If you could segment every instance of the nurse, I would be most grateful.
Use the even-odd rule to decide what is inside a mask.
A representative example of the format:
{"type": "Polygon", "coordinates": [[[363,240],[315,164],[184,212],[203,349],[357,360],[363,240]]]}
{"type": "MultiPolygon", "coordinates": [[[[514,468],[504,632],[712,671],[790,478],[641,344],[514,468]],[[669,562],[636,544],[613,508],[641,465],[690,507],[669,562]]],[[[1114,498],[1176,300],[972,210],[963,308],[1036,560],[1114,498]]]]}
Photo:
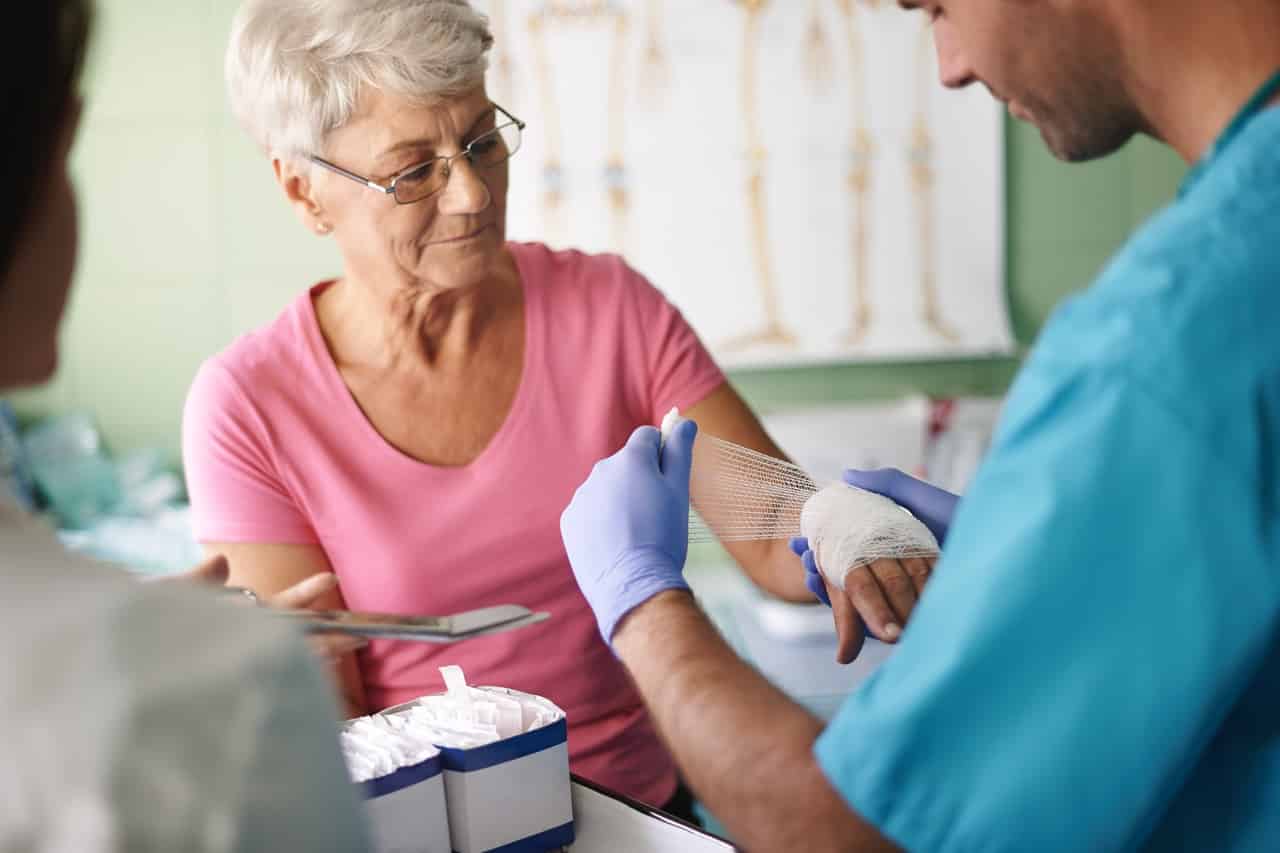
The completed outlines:
{"type": "Polygon", "coordinates": [[[1141,132],[1164,141],[1194,167],[1175,202],[1146,224],[1087,291],[1057,312],[1012,389],[992,452],[952,519],[949,496],[895,473],[849,475],[927,517],[946,535],[942,560],[894,655],[825,726],[770,686],[727,648],[689,594],[682,576],[692,423],[683,424],[660,453],[654,430],[642,429],[583,484],[561,520],[570,560],[605,637],[628,667],[694,790],[749,849],[1086,850],[1129,849],[1274,849],[1280,834],[1280,333],[1280,4],[1267,0],[1175,0],[1139,4],[1126,0],[924,0],[904,4],[931,16],[944,85],[984,84],[1066,161],[1107,155],[1141,132]]]}

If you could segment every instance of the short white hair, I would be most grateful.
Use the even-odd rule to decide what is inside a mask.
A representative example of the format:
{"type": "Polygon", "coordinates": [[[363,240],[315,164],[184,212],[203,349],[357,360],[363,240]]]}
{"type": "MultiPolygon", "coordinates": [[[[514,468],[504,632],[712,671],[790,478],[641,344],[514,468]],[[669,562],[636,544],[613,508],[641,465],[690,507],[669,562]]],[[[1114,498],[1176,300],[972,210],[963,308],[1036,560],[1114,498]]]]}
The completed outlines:
{"type": "Polygon", "coordinates": [[[425,103],[467,92],[483,84],[489,50],[493,41],[487,18],[473,8],[467,0],[245,0],[234,21],[224,69],[232,113],[250,135],[271,157],[298,158],[321,153],[327,135],[354,117],[362,88],[372,87],[425,103]]]}

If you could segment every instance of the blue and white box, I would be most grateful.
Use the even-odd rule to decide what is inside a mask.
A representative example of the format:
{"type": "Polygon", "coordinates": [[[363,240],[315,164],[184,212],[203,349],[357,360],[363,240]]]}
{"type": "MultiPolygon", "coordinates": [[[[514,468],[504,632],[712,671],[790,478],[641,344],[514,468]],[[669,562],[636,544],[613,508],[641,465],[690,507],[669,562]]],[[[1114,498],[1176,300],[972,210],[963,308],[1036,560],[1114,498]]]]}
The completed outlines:
{"type": "Polygon", "coordinates": [[[425,697],[381,712],[388,716],[425,722],[437,730],[451,843],[454,853],[542,853],[570,845],[575,838],[567,744],[567,724],[564,711],[545,698],[500,687],[467,687],[459,669],[447,667],[443,669],[450,687],[448,694],[425,697]],[[478,728],[487,728],[488,735],[476,737],[478,728]]]}
{"type": "MultiPolygon", "coordinates": [[[[567,746],[567,722],[562,713],[557,721],[498,742],[466,749],[441,747],[441,755],[452,844],[456,853],[481,853],[486,850],[519,853],[555,850],[569,845],[575,840],[567,746]]],[[[500,692],[521,701],[543,700],[533,696],[490,686],[480,690],[500,692]]]]}
{"type": "Polygon", "coordinates": [[[342,735],[343,749],[350,771],[358,781],[365,799],[365,809],[377,853],[452,853],[446,804],[442,758],[438,749],[413,744],[406,753],[403,743],[396,744],[395,732],[380,728],[372,717],[347,722],[342,735]],[[365,761],[372,751],[384,765],[369,779],[371,763],[365,761]],[[398,752],[397,760],[392,759],[388,752],[398,752]],[[406,755],[411,763],[403,763],[406,755]]]}

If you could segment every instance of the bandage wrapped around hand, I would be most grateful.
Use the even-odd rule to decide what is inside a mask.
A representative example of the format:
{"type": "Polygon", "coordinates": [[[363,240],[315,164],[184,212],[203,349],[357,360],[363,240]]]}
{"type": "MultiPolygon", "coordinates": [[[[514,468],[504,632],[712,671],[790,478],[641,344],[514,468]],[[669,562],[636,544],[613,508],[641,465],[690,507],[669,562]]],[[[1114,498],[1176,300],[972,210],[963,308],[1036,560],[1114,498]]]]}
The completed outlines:
{"type": "Polygon", "coordinates": [[[915,516],[888,498],[841,483],[835,483],[824,488],[807,500],[801,514],[802,533],[816,556],[819,568],[829,583],[843,591],[846,577],[850,571],[881,559],[900,559],[918,557],[935,557],[941,549],[932,532],[915,516]]]}

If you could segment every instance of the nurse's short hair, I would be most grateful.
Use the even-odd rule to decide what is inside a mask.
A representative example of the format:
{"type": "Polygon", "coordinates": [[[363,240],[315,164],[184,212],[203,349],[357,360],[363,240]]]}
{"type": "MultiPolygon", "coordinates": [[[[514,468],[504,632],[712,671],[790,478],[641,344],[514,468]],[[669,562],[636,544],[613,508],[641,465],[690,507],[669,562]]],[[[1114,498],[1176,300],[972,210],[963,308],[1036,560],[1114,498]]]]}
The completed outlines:
{"type": "Polygon", "coordinates": [[[300,158],[321,153],[328,134],[346,124],[357,113],[361,91],[369,86],[426,104],[463,93],[482,85],[493,40],[487,19],[465,0],[245,0],[234,21],[225,64],[226,83],[233,114],[258,145],[271,157],[300,158]]]}

